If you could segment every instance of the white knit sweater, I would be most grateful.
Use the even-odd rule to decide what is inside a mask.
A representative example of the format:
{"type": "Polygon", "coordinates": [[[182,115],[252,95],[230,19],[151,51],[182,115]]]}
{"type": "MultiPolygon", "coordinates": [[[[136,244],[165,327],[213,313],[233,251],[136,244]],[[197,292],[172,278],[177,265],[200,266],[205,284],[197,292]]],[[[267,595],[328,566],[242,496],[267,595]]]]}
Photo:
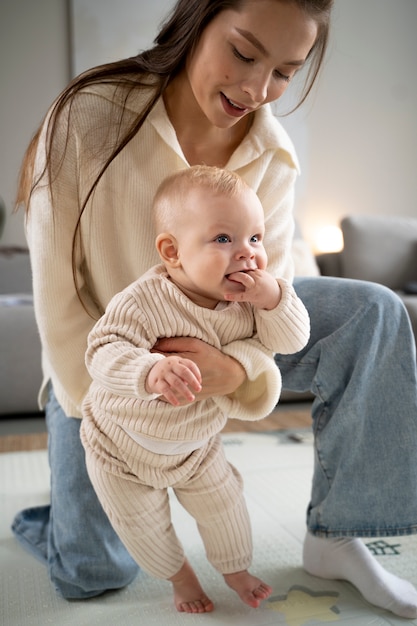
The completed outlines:
{"type": "MultiPolygon", "coordinates": [[[[57,151],[68,141],[66,154],[55,177],[53,197],[45,184],[40,185],[32,198],[27,225],[27,233],[32,265],[35,310],[43,349],[44,392],[47,380],[52,380],[57,398],[68,415],[81,417],[81,405],[91,381],[84,363],[87,336],[113,296],[158,262],[154,243],[151,204],[157,185],[170,173],[188,166],[161,99],[150,114],[143,127],[106,171],[82,220],[81,242],[82,256],[77,267],[79,283],[95,320],[84,309],[75,292],[71,262],[72,237],[82,201],[97,170],[97,152],[101,156],[110,145],[120,107],[112,85],[102,85],[78,95],[72,103],[70,131],[68,135],[64,124],[55,144],[57,151]],[[92,291],[94,298],[87,296],[92,291]]],[[[294,183],[297,173],[296,157],[290,140],[267,106],[256,113],[250,132],[232,156],[227,167],[238,172],[260,196],[265,212],[266,232],[265,245],[268,255],[270,271],[276,276],[292,280],[291,242],[293,231],[292,211],[294,183]]],[[[126,116],[142,108],[141,95],[128,100],[126,116]]],[[[42,170],[44,162],[44,142],[40,140],[34,176],[42,170]]],[[[41,393],[40,404],[45,403],[45,393],[41,393]]]]}
{"type": "Polygon", "coordinates": [[[273,310],[258,310],[247,303],[223,302],[214,310],[197,306],[173,284],[163,266],[159,264],[112,299],[104,314],[90,333],[86,358],[87,366],[93,380],[86,402],[88,410],[99,430],[114,435],[115,431],[109,420],[125,429],[139,433],[145,437],[176,442],[205,440],[222,429],[228,416],[249,420],[260,419],[270,413],[278,401],[281,388],[281,381],[279,371],[273,359],[273,352],[292,353],[302,349],[309,339],[309,321],[307,311],[287,281],[279,280],[282,296],[279,305],[273,310]],[[244,365],[249,380],[253,381],[250,398],[237,395],[229,397],[214,397],[176,408],[146,392],[145,383],[150,369],[163,355],[149,352],[161,336],[170,337],[181,336],[196,337],[234,357],[244,365]]]}

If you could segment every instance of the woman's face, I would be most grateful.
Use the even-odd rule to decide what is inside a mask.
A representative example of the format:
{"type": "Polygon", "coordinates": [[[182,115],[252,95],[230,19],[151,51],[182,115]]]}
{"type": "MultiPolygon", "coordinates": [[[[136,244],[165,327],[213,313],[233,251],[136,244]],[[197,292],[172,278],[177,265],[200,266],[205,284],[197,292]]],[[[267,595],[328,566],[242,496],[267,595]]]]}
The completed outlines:
{"type": "Polygon", "coordinates": [[[207,26],[186,65],[188,82],[198,106],[213,125],[224,129],[232,126],[244,116],[254,111],[264,104],[278,99],[286,90],[292,78],[304,63],[317,37],[317,24],[294,3],[287,0],[246,0],[240,11],[230,10],[221,11],[207,26]]]}

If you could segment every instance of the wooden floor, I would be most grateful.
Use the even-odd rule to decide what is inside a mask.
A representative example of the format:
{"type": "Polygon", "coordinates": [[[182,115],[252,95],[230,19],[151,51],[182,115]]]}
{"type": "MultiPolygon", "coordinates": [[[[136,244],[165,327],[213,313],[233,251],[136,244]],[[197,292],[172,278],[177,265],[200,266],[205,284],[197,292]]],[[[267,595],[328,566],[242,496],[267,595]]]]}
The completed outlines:
{"type": "Polygon", "coordinates": [[[25,451],[42,450],[47,448],[47,432],[43,433],[30,433],[5,435],[0,437],[0,453],[11,452],[25,451]]]}
{"type": "Polygon", "coordinates": [[[311,427],[311,413],[310,415],[311,405],[310,401],[292,405],[291,403],[281,405],[269,416],[261,420],[252,422],[233,419],[228,420],[223,432],[259,432],[305,428],[311,427]]]}
{"type": "MultiPolygon", "coordinates": [[[[263,432],[267,431],[309,428],[311,424],[310,410],[311,404],[308,402],[290,403],[281,405],[268,417],[258,421],[252,422],[237,420],[229,420],[223,431],[227,433],[236,432],[263,432]]],[[[47,432],[37,432],[35,433],[23,433],[0,436],[0,453],[22,451],[47,449],[47,432]]]]}

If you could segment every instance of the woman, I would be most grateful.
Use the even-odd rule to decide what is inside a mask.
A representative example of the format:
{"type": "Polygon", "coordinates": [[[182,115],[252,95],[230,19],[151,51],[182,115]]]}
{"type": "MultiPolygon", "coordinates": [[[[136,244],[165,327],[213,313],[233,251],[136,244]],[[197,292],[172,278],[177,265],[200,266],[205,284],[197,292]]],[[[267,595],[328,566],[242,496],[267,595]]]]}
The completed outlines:
{"type": "MultiPolygon", "coordinates": [[[[79,435],[80,406],[90,382],[83,363],[87,334],[112,296],[156,262],[150,219],[151,199],[160,181],[171,172],[200,162],[236,170],[257,192],[263,204],[268,236],[265,240],[271,270],[277,276],[292,278],[290,247],[293,229],[292,203],[297,163],[292,145],[267,105],[282,96],[298,69],[309,66],[304,98],[314,82],[326,49],[331,0],[180,0],[157,38],[155,47],[139,56],[87,72],[71,84],[58,99],[26,154],[18,200],[28,208],[27,228],[33,268],[35,307],[42,342],[45,382],[42,393],[50,436],[51,506],[22,512],[13,525],[17,538],[48,564],[50,577],[61,594],[68,598],[90,597],[132,581],[137,568],[115,536],[99,506],[87,478],[79,435]]],[[[417,592],[410,584],[389,574],[371,557],[357,537],[417,533],[417,389],[415,355],[409,320],[399,300],[385,288],[366,283],[320,278],[296,279],[296,290],[310,312],[312,331],[309,345],[294,357],[277,357],[285,388],[314,391],[316,398],[313,405],[316,458],[303,559],[305,570],[320,577],[350,580],[370,603],[404,617],[417,617],[417,592]]],[[[244,395],[251,388],[242,365],[206,345],[187,338],[161,341],[155,349],[164,353],[177,352],[195,361],[203,373],[203,394],[244,395]]]]}

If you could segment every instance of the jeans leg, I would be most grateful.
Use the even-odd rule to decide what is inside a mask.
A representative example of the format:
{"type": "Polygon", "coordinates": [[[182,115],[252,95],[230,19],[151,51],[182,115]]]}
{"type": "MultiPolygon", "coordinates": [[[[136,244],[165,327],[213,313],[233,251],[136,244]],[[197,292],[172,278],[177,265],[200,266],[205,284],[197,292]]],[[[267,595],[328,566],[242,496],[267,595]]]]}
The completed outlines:
{"type": "Polygon", "coordinates": [[[50,578],[57,590],[66,598],[82,599],[98,595],[107,590],[120,588],[130,583],[136,576],[138,568],[113,530],[98,501],[87,474],[84,452],[79,435],[80,419],[66,417],[50,387],[49,398],[46,408],[46,415],[49,437],[49,460],[51,471],[51,505],[23,511],[16,516],[13,525],[13,530],[18,540],[37,557],[47,564],[50,578]]]}
{"type": "Polygon", "coordinates": [[[312,331],[310,341],[304,350],[294,355],[276,356],[276,361],[281,370],[284,388],[299,391],[311,390],[315,396],[312,410],[315,439],[315,463],[311,498],[307,518],[309,530],[314,534],[325,536],[384,536],[417,533],[417,389],[415,345],[408,316],[402,302],[394,293],[382,286],[360,281],[320,277],[296,279],[294,286],[310,313],[312,331]]]}

